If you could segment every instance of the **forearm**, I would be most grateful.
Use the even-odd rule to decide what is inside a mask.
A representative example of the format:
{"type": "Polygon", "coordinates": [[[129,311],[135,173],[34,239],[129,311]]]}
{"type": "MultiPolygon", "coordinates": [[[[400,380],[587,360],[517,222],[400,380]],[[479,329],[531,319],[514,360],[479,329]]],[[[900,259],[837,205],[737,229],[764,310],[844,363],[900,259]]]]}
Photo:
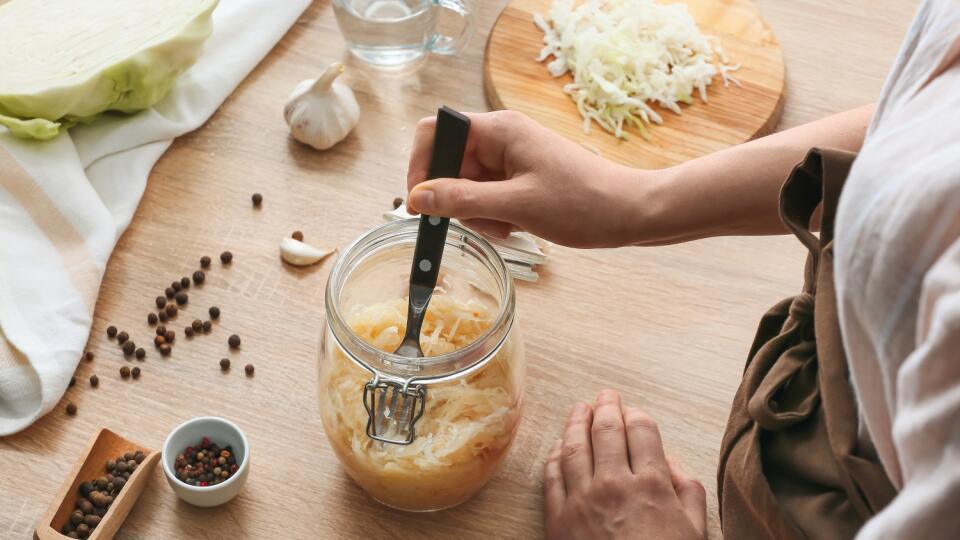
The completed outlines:
{"type": "Polygon", "coordinates": [[[662,245],[712,236],[778,234],[786,231],[778,216],[778,202],[780,187],[788,173],[812,147],[828,147],[857,151],[861,146],[874,109],[873,105],[868,105],[739,145],[660,171],[629,171],[632,180],[647,183],[647,189],[634,190],[643,200],[631,201],[642,210],[633,245],[662,245]]]}

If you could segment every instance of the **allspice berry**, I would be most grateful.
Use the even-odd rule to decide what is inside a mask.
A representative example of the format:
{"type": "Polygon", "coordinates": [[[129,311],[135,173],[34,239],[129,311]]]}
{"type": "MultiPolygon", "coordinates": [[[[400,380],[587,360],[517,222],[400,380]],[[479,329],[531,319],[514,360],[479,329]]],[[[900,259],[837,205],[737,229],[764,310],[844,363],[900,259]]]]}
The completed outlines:
{"type": "Polygon", "coordinates": [[[193,328],[194,327],[188,326],[184,328],[184,333],[185,337],[189,338],[193,337],[195,332],[193,328]]]}
{"type": "Polygon", "coordinates": [[[171,346],[169,344],[165,343],[161,345],[160,344],[159,349],[161,355],[165,356],[169,356],[172,350],[171,346]]]}
{"type": "Polygon", "coordinates": [[[147,321],[150,326],[155,326],[158,322],[158,318],[156,314],[151,312],[152,313],[149,313],[147,317],[147,321]]]}
{"type": "Polygon", "coordinates": [[[180,281],[181,286],[182,290],[190,287],[190,279],[187,277],[182,277],[180,281]]]}
{"type": "Polygon", "coordinates": [[[254,372],[255,368],[254,368],[253,364],[247,364],[244,369],[247,376],[252,376],[254,372]]]}
{"type": "Polygon", "coordinates": [[[95,528],[99,523],[102,519],[100,517],[94,514],[90,514],[83,517],[83,523],[87,525],[91,528],[95,528]]]}
{"type": "Polygon", "coordinates": [[[132,341],[126,341],[122,348],[124,356],[131,356],[135,353],[136,347],[135,343],[132,341]]]}
{"type": "MultiPolygon", "coordinates": [[[[135,357],[139,360],[143,360],[145,358],[146,352],[144,348],[141,347],[136,349],[135,353],[135,357]]],[[[137,369],[139,368],[134,368],[137,369]]]]}
{"type": "Polygon", "coordinates": [[[195,319],[191,324],[193,330],[198,332],[202,330],[202,321],[198,319],[195,319]]]}
{"type": "Polygon", "coordinates": [[[215,320],[219,318],[220,316],[220,308],[216,306],[211,306],[208,311],[211,319],[215,320]]]}
{"type": "Polygon", "coordinates": [[[119,371],[122,378],[126,379],[130,377],[131,369],[127,366],[122,366],[119,371]]]}
{"type": "Polygon", "coordinates": [[[178,305],[183,305],[187,303],[188,301],[188,296],[186,292],[180,291],[182,292],[178,292],[175,296],[175,300],[178,305]]]}
{"type": "Polygon", "coordinates": [[[128,332],[122,331],[117,335],[117,340],[119,344],[123,345],[129,338],[128,332]]]}
{"type": "Polygon", "coordinates": [[[160,311],[158,314],[159,321],[162,322],[166,322],[169,318],[167,315],[165,311],[160,311]]]}
{"type": "Polygon", "coordinates": [[[263,199],[263,198],[262,194],[258,193],[254,193],[251,197],[252,202],[254,207],[260,207],[262,203],[263,199]]]}
{"type": "Polygon", "coordinates": [[[166,342],[166,343],[171,344],[175,341],[175,332],[172,330],[167,330],[168,331],[164,334],[164,338],[166,342]]]}
{"type": "Polygon", "coordinates": [[[176,293],[178,291],[176,291],[171,287],[167,287],[164,292],[167,299],[172,299],[176,293]]]}
{"type": "Polygon", "coordinates": [[[393,208],[394,210],[400,207],[403,203],[403,198],[399,197],[396,197],[393,201],[393,208]]]}
{"type": "Polygon", "coordinates": [[[155,330],[156,335],[161,336],[165,335],[166,331],[167,331],[165,326],[161,325],[162,326],[158,326],[155,330]]]}
{"type": "Polygon", "coordinates": [[[235,334],[228,337],[228,344],[230,348],[234,349],[239,348],[241,344],[241,340],[239,336],[235,334]]]}
{"type": "Polygon", "coordinates": [[[139,379],[141,372],[141,368],[138,366],[136,366],[131,369],[131,374],[134,379],[139,379]]]}
{"type": "Polygon", "coordinates": [[[66,405],[66,413],[70,416],[74,416],[77,412],[77,408],[75,404],[71,402],[66,405]]]}
{"type": "Polygon", "coordinates": [[[83,522],[84,516],[83,512],[78,509],[70,514],[69,520],[72,525],[77,525],[83,522]]]}
{"type": "Polygon", "coordinates": [[[182,286],[180,281],[176,280],[171,283],[171,288],[173,288],[175,292],[177,292],[181,290],[182,286]]]}
{"type": "Polygon", "coordinates": [[[166,297],[164,296],[157,296],[155,300],[155,303],[158,309],[163,309],[166,304],[166,297]]]}
{"type": "Polygon", "coordinates": [[[106,330],[107,335],[110,339],[114,338],[117,334],[118,331],[116,327],[111,325],[106,330]]]}
{"type": "Polygon", "coordinates": [[[220,259],[222,263],[222,264],[226,265],[231,263],[232,262],[233,254],[229,251],[225,251],[220,254],[220,259]]]}
{"type": "Polygon", "coordinates": [[[212,325],[211,321],[208,320],[203,322],[202,327],[202,331],[205,333],[209,333],[212,329],[212,325]]]}
{"type": "Polygon", "coordinates": [[[230,360],[227,358],[222,358],[219,363],[220,367],[222,371],[225,371],[229,370],[230,366],[230,360]]]}
{"type": "Polygon", "coordinates": [[[211,262],[211,258],[208,256],[202,256],[200,260],[201,267],[204,268],[209,268],[211,262]]]}
{"type": "Polygon", "coordinates": [[[94,357],[94,356],[93,352],[89,351],[85,351],[84,355],[83,357],[85,361],[89,362],[93,361],[94,357]]]}
{"type": "Polygon", "coordinates": [[[98,376],[94,374],[90,376],[89,381],[90,385],[95,388],[99,386],[99,380],[98,376]]]}
{"type": "Polygon", "coordinates": [[[160,348],[162,345],[166,343],[165,338],[164,336],[160,335],[154,337],[154,343],[156,348],[160,348]]]}
{"type": "Polygon", "coordinates": [[[292,238],[299,241],[303,241],[304,237],[303,233],[301,231],[297,230],[292,233],[292,238]]]}
{"type": "Polygon", "coordinates": [[[90,527],[83,522],[76,527],[75,531],[79,538],[83,539],[88,537],[90,533],[90,527]]]}
{"type": "MultiPolygon", "coordinates": [[[[177,315],[178,309],[176,304],[171,303],[167,304],[164,310],[167,316],[171,318],[177,315]]],[[[180,294],[182,293],[177,293],[180,294]]]]}
{"type": "Polygon", "coordinates": [[[196,285],[202,284],[205,280],[205,274],[202,270],[198,270],[194,272],[192,276],[194,284],[198,284],[196,285]]]}

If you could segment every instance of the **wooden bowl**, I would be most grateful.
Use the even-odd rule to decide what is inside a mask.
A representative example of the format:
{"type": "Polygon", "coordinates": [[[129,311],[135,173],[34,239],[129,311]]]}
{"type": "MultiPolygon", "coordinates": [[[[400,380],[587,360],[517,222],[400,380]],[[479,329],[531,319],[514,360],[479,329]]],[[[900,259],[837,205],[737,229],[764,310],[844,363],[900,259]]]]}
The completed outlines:
{"type": "Polygon", "coordinates": [[[69,538],[59,532],[65,523],[66,524],[79,496],[78,489],[82,482],[89,481],[105,474],[105,463],[126,452],[142,451],[146,456],[132,474],[92,534],[87,537],[91,540],[106,540],[113,537],[140,496],[160,458],[160,453],[128,440],[105,428],[101,428],[91,439],[83,456],[76,464],[68,477],[64,482],[53,503],[41,519],[34,535],[35,540],[60,539],[69,538]]]}

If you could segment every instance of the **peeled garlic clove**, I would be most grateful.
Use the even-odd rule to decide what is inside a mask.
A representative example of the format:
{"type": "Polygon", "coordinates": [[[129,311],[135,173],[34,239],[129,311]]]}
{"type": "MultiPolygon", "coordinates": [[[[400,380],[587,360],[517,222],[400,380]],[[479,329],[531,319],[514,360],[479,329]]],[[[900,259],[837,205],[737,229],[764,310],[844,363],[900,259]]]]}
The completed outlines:
{"type": "Polygon", "coordinates": [[[282,260],[294,266],[308,266],[324,259],[335,251],[335,249],[321,249],[295,239],[290,237],[286,237],[281,241],[280,250],[282,260]]]}

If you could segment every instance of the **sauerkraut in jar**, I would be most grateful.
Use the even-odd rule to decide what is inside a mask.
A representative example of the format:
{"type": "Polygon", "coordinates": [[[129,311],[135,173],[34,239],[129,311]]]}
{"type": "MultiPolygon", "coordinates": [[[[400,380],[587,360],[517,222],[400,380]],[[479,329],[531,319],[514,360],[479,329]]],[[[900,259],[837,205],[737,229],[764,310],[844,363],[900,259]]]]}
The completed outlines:
{"type": "MultiPolygon", "coordinates": [[[[417,232],[416,220],[388,224],[372,231],[344,251],[331,274],[327,289],[327,322],[322,342],[319,375],[319,396],[322,421],[332,447],[350,476],[375,499],[394,508],[415,511],[439,510],[460,504],[480,490],[496,472],[511,446],[521,418],[525,363],[522,342],[515,324],[513,282],[505,265],[487,241],[455,225],[450,225],[438,285],[426,313],[420,339],[425,358],[414,359],[392,355],[403,339],[406,323],[409,267],[417,232]],[[405,417],[395,410],[393,416],[402,423],[414,420],[411,440],[402,437],[364,395],[372,383],[394,385],[381,395],[397,399],[390,391],[403,395],[404,389],[422,391],[422,398],[405,417]]],[[[387,409],[396,402],[383,400],[387,409]]]]}

